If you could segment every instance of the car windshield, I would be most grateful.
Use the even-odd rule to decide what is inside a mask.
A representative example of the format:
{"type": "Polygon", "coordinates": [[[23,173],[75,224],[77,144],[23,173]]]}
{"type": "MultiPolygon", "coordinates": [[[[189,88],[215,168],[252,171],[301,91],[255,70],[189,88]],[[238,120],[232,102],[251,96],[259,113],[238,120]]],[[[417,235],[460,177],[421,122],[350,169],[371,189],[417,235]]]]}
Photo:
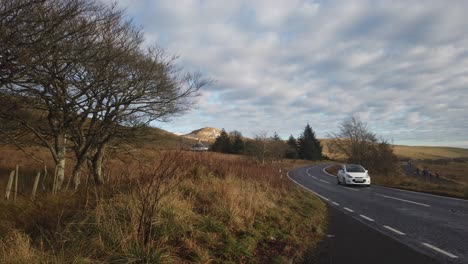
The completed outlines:
{"type": "Polygon", "coordinates": [[[358,165],[346,165],[346,171],[349,172],[365,172],[365,170],[362,166],[358,165]]]}

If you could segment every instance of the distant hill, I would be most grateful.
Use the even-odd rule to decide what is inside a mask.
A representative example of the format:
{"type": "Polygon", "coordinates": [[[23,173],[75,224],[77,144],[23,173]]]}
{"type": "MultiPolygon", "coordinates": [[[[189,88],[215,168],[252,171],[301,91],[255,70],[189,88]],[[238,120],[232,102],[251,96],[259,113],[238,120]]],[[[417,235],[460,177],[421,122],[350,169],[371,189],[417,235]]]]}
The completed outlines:
{"type": "MultiPolygon", "coordinates": [[[[394,152],[399,158],[422,159],[441,159],[464,158],[468,158],[468,149],[461,148],[447,147],[423,146],[412,146],[398,145],[394,145],[394,152]]],[[[324,154],[331,157],[334,156],[329,152],[328,143],[331,141],[328,139],[319,139],[322,144],[324,154]]]]}
{"type": "Polygon", "coordinates": [[[136,136],[135,135],[134,143],[138,146],[142,147],[143,146],[149,147],[157,149],[177,149],[181,148],[186,150],[196,144],[197,140],[177,135],[159,128],[151,127],[143,127],[145,128],[140,128],[136,136]]]}
{"type": "Polygon", "coordinates": [[[216,138],[220,135],[221,131],[220,129],[211,127],[206,127],[190,132],[189,134],[183,135],[183,137],[191,139],[204,141],[207,142],[214,142],[216,138]]]}
{"type": "Polygon", "coordinates": [[[458,158],[468,158],[468,149],[461,148],[447,147],[422,146],[414,146],[394,145],[394,151],[396,155],[403,158],[420,159],[437,159],[458,158]]]}

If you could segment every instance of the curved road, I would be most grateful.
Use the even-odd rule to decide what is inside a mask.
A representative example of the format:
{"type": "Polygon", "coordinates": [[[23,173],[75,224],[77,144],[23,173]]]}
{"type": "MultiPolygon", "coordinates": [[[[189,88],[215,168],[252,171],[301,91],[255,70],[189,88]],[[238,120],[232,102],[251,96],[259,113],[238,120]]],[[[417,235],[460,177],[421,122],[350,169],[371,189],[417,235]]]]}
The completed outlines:
{"type": "Polygon", "coordinates": [[[370,187],[348,187],[337,185],[336,178],[323,170],[331,164],[326,164],[299,168],[288,172],[288,176],[292,181],[314,193],[324,200],[331,206],[369,227],[389,236],[423,254],[431,257],[442,263],[468,263],[468,201],[459,199],[438,196],[383,187],[374,185],[370,187]]]}

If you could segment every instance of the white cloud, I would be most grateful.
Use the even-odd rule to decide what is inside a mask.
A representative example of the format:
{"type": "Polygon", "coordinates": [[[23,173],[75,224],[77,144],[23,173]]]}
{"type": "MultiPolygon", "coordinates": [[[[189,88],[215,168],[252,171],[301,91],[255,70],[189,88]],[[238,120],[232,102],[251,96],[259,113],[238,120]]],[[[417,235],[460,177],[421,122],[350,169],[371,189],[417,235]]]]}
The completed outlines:
{"type": "Polygon", "coordinates": [[[344,1],[277,0],[245,1],[185,0],[176,2],[168,0],[143,0],[137,1],[119,0],[136,22],[143,25],[148,42],[157,41],[170,52],[181,56],[180,64],[191,70],[201,70],[218,81],[204,91],[198,109],[163,127],[176,131],[191,130],[206,125],[237,129],[249,135],[261,130],[276,131],[284,135],[296,134],[309,121],[321,137],[335,129],[337,123],[345,117],[354,114],[369,122],[372,127],[395,141],[429,143],[448,138],[455,144],[466,141],[468,130],[468,31],[466,26],[464,10],[468,10],[468,1],[372,1],[368,0],[344,1]]]}

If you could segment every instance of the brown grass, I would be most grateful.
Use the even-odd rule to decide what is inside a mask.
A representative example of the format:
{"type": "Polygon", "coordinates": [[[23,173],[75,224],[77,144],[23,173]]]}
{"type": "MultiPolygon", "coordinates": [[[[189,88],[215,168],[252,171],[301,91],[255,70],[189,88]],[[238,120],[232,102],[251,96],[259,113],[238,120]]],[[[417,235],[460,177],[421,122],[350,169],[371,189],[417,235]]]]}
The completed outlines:
{"type": "Polygon", "coordinates": [[[425,168],[429,170],[434,173],[438,173],[442,178],[444,178],[455,181],[459,184],[464,184],[468,185],[468,162],[441,161],[436,162],[426,161],[414,161],[413,164],[421,169],[425,168]]]}
{"type": "MultiPolygon", "coordinates": [[[[461,148],[445,147],[423,146],[413,146],[397,145],[393,145],[394,152],[399,158],[404,159],[411,159],[415,160],[420,159],[443,159],[464,158],[468,158],[468,149],[461,148]]],[[[332,158],[340,158],[331,153],[328,145],[330,141],[329,139],[320,139],[323,149],[324,154],[332,158]]]]}
{"type": "Polygon", "coordinates": [[[418,146],[410,146],[394,145],[394,151],[397,156],[402,158],[419,159],[446,159],[468,157],[468,149],[447,147],[440,147],[418,146]]]}
{"type": "MultiPolygon", "coordinates": [[[[161,187],[175,186],[161,201],[152,224],[151,246],[149,251],[143,248],[137,237],[139,211],[141,200],[136,199],[135,183],[144,179],[146,168],[154,167],[162,153],[149,148],[143,148],[136,153],[115,156],[113,160],[108,160],[107,173],[109,185],[98,189],[99,200],[95,197],[93,188],[83,185],[78,193],[66,192],[53,196],[43,191],[35,202],[31,202],[27,196],[15,203],[0,201],[0,263],[58,263],[65,262],[80,263],[137,262],[162,263],[215,262],[249,263],[296,262],[309,250],[314,248],[323,235],[326,209],[322,202],[293,185],[285,175],[285,168],[304,164],[288,161],[286,165],[278,164],[261,166],[240,156],[211,153],[180,152],[166,151],[162,155],[169,153],[177,155],[178,175],[184,175],[182,181],[175,176],[161,187]]],[[[22,156],[10,150],[1,152],[4,160],[10,160],[6,164],[15,165],[14,159],[22,156]]],[[[32,171],[41,167],[23,159],[21,167],[28,167],[32,171]]]]}

